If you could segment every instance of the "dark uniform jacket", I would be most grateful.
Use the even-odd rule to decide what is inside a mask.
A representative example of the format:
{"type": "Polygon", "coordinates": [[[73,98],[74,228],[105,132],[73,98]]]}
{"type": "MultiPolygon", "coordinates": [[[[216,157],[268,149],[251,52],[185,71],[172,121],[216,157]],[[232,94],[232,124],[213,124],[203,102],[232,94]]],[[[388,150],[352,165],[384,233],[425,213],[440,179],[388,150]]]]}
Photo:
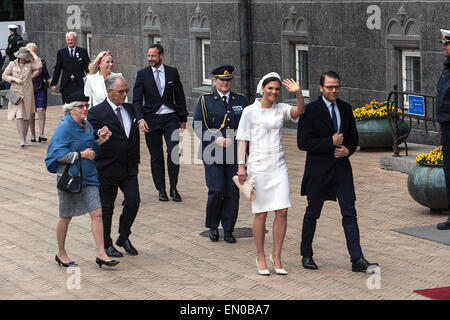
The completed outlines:
{"type": "MultiPolygon", "coordinates": [[[[201,96],[198,101],[196,107],[193,120],[193,124],[195,133],[201,140],[201,145],[199,158],[205,160],[202,156],[205,149],[219,137],[228,137],[232,138],[232,145],[222,149],[223,153],[223,159],[222,163],[236,164],[237,152],[237,145],[235,137],[243,109],[248,105],[248,101],[244,95],[230,91],[230,97],[227,107],[216,89],[212,92],[201,96]],[[230,158],[226,159],[226,150],[231,147],[234,151],[232,163],[230,158]]],[[[215,145],[216,149],[209,151],[213,148],[209,147],[207,152],[214,158],[217,145],[215,145]]],[[[221,160],[214,163],[221,163],[221,160]]]]}
{"type": "Polygon", "coordinates": [[[24,46],[24,42],[22,37],[16,33],[12,33],[8,38],[8,45],[5,51],[6,53],[9,57],[10,61],[14,61],[16,58],[13,54],[18,51],[20,47],[24,46]]]}
{"type": "Polygon", "coordinates": [[[438,82],[437,88],[436,107],[436,112],[437,120],[441,123],[446,122],[450,122],[450,57],[448,57],[444,63],[444,68],[440,78],[438,82]]]}
{"type": "Polygon", "coordinates": [[[317,100],[308,104],[304,114],[300,115],[297,134],[297,140],[298,148],[307,151],[305,167],[301,188],[301,195],[307,195],[308,201],[315,201],[336,200],[336,194],[339,183],[346,182],[347,189],[347,199],[356,199],[354,189],[352,171],[349,156],[354,153],[358,145],[358,134],[351,106],[347,103],[338,99],[336,104],[340,113],[341,123],[339,130],[343,134],[344,140],[343,144],[349,150],[350,155],[346,157],[338,159],[334,157],[334,147],[332,138],[334,131],[331,117],[327,107],[321,96],[317,100]]]}
{"type": "Polygon", "coordinates": [[[138,71],[133,89],[133,103],[138,121],[154,114],[158,111],[162,104],[174,110],[178,116],[180,122],[186,122],[188,113],[183,88],[178,71],[176,68],[164,65],[165,81],[165,86],[162,98],[157,87],[151,66],[145,68],[138,71]],[[144,105],[142,102],[144,97],[144,105]]]}
{"type": "Polygon", "coordinates": [[[126,102],[122,105],[130,117],[131,123],[130,133],[128,138],[120,123],[119,119],[106,99],[103,102],[89,109],[87,119],[92,125],[94,129],[94,135],[97,139],[99,129],[106,125],[112,133],[111,137],[98,148],[95,159],[98,171],[100,176],[116,177],[120,177],[126,172],[131,176],[138,174],[138,164],[140,161],[140,148],[139,129],[136,121],[134,109],[132,105],[126,102]]]}
{"type": "Polygon", "coordinates": [[[86,49],[77,46],[74,53],[75,57],[73,59],[70,55],[68,47],[61,49],[57,52],[57,60],[55,65],[54,70],[51,86],[56,86],[62,73],[60,88],[60,92],[63,92],[65,87],[71,81],[71,75],[74,75],[74,80],[78,86],[78,87],[82,88],[84,87],[84,83],[83,79],[88,72],[88,68],[90,61],[88,54],[86,49]]]}

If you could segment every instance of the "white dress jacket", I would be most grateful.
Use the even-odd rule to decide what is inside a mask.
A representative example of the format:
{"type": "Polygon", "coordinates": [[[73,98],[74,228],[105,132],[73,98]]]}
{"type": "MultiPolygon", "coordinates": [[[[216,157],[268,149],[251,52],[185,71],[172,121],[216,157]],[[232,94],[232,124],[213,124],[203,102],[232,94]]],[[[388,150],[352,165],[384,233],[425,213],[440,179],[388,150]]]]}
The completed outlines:
{"type": "MultiPolygon", "coordinates": [[[[89,101],[90,107],[94,106],[101,103],[106,99],[107,95],[106,87],[104,81],[104,77],[98,72],[95,74],[86,76],[86,80],[84,88],[84,95],[89,97],[89,101]]],[[[111,72],[111,75],[118,75],[122,76],[122,73],[117,73],[111,72]]],[[[127,97],[125,102],[128,102],[127,97]]]]}

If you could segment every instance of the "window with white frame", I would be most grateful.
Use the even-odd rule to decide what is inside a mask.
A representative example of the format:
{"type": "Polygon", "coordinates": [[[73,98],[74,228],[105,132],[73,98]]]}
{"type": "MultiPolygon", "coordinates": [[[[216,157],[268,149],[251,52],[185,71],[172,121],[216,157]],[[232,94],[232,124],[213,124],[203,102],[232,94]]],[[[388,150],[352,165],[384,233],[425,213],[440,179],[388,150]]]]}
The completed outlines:
{"type": "Polygon", "coordinates": [[[86,47],[88,54],[89,57],[91,57],[92,49],[92,34],[90,33],[86,33],[86,47]]]}
{"type": "Polygon", "coordinates": [[[299,84],[302,89],[303,96],[309,97],[309,83],[308,60],[308,46],[304,44],[295,44],[295,58],[296,76],[296,80],[299,84]]]}
{"type": "MultiPolygon", "coordinates": [[[[420,51],[418,50],[402,50],[402,87],[403,91],[405,91],[417,93],[421,93],[421,74],[420,51]]],[[[409,108],[408,101],[408,96],[404,94],[404,105],[407,110],[409,108]]]]}
{"type": "Polygon", "coordinates": [[[154,36],[153,39],[153,44],[161,44],[161,38],[157,36],[154,36]]]}
{"type": "Polygon", "coordinates": [[[420,51],[416,50],[402,50],[402,74],[403,90],[417,93],[421,93],[421,70],[420,55],[420,51]]]}
{"type": "Polygon", "coordinates": [[[208,39],[202,39],[201,42],[201,50],[202,72],[202,84],[210,85],[212,84],[211,73],[211,47],[210,40],[208,39]]]}

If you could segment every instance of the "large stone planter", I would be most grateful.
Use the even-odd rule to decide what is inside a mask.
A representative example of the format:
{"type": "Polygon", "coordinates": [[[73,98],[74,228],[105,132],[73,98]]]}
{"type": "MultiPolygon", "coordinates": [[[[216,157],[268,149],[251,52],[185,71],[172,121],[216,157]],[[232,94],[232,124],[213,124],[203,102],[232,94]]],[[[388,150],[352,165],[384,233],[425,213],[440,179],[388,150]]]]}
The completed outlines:
{"type": "MultiPolygon", "coordinates": [[[[378,119],[373,119],[357,121],[356,124],[358,132],[359,138],[359,145],[361,149],[372,148],[391,148],[394,144],[391,128],[389,124],[389,120],[386,118],[380,118],[378,119]]],[[[399,131],[398,136],[402,137],[398,143],[400,144],[404,142],[407,138],[409,134],[410,129],[408,124],[404,121],[400,120],[399,127],[399,131]]]]}
{"type": "Polygon", "coordinates": [[[448,205],[445,180],[444,172],[442,166],[426,165],[417,165],[408,173],[408,191],[412,198],[420,204],[431,209],[432,212],[437,212],[448,209],[448,205]]]}

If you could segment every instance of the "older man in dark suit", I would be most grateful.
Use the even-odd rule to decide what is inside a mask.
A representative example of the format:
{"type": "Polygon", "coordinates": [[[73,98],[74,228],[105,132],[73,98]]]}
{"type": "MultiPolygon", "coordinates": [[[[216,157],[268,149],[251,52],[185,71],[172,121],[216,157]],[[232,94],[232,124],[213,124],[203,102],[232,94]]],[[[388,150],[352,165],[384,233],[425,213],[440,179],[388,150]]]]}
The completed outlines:
{"type": "Polygon", "coordinates": [[[86,49],[76,46],[76,33],[72,31],[66,34],[66,42],[68,47],[59,50],[57,54],[57,60],[54,69],[51,85],[51,89],[54,94],[56,91],[56,86],[62,73],[60,88],[63,104],[66,100],[71,93],[79,91],[83,92],[84,85],[84,81],[83,79],[88,72],[88,68],[90,60],[86,49]]]}
{"type": "Polygon", "coordinates": [[[133,104],[141,131],[145,133],[146,142],[151,158],[151,171],[155,186],[159,193],[159,200],[168,202],[165,180],[165,170],[162,137],[164,136],[167,148],[167,163],[170,186],[170,195],[176,203],[182,200],[176,188],[178,181],[179,170],[178,143],[179,137],[177,129],[185,129],[188,115],[184,93],[179,74],[176,68],[163,64],[164,50],[160,44],[154,44],[148,50],[148,56],[149,66],[138,71],[133,91],[133,104]]]}
{"type": "Polygon", "coordinates": [[[119,228],[119,236],[115,244],[122,247],[131,255],[137,255],[138,253],[129,240],[132,225],[138,212],[140,201],[138,181],[138,166],[140,158],[140,148],[139,131],[133,106],[124,102],[129,88],[123,77],[119,75],[110,75],[105,80],[108,97],[101,103],[89,109],[87,118],[94,128],[94,135],[102,126],[107,126],[112,134],[109,140],[100,146],[95,158],[99,175],[99,190],[101,199],[104,230],[104,240],[106,252],[110,257],[122,257],[122,253],[116,250],[113,245],[110,233],[115,200],[119,187],[124,194],[123,211],[120,217],[119,228]]]}
{"type": "Polygon", "coordinates": [[[338,98],[340,90],[340,79],[337,73],[330,71],[323,74],[320,80],[320,90],[322,94],[318,99],[307,105],[305,113],[300,116],[297,141],[299,149],[307,151],[306,163],[301,188],[301,195],[307,195],[308,204],[303,222],[301,249],[303,267],[307,269],[317,269],[317,266],[312,258],[313,254],[312,245],[317,220],[320,216],[324,201],[329,200],[338,201],[341,209],[342,221],[352,265],[352,272],[364,272],[373,271],[377,264],[373,264],[364,259],[361,247],[355,207],[355,194],[352,171],[349,158],[355,151],[358,145],[358,134],[351,106],[338,98]]]}

